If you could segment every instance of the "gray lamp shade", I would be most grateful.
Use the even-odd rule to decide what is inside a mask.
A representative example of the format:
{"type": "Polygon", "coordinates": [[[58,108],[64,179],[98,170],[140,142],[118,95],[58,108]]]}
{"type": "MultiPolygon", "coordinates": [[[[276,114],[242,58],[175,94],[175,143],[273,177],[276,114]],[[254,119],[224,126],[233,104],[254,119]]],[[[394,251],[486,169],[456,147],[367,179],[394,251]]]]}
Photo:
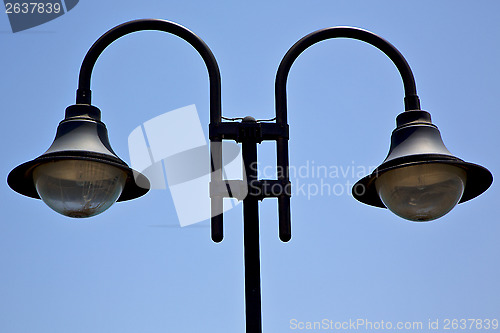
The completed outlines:
{"type": "Polygon", "coordinates": [[[455,166],[463,170],[465,177],[465,185],[459,203],[467,201],[479,195],[488,189],[492,182],[493,178],[490,172],[484,167],[464,161],[456,157],[448,151],[443,142],[438,128],[432,123],[430,113],[420,110],[402,112],[397,118],[397,128],[392,132],[390,149],[388,155],[381,165],[369,175],[361,179],[353,186],[352,193],[355,198],[363,203],[377,207],[386,208],[378,193],[376,183],[377,179],[388,172],[400,168],[428,164],[438,164],[455,166]]]}
{"type": "Polygon", "coordinates": [[[96,162],[116,167],[124,172],[126,177],[123,189],[117,201],[124,201],[137,198],[147,193],[150,187],[148,179],[140,173],[131,169],[128,165],[115,154],[110,145],[106,127],[100,120],[100,110],[96,107],[85,104],[70,105],[66,110],[65,119],[59,124],[54,142],[46,152],[34,160],[22,164],[11,171],[7,180],[10,187],[15,191],[29,197],[40,199],[34,183],[33,172],[40,165],[66,160],[80,160],[96,162]]]}

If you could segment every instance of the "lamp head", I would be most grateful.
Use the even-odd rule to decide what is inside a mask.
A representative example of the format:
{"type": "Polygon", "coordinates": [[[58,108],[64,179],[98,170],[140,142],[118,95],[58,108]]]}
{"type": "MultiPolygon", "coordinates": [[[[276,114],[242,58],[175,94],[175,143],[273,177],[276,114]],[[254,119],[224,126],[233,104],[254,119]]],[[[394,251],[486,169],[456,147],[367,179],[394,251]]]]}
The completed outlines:
{"type": "Polygon", "coordinates": [[[110,145],[106,127],[100,120],[100,110],[96,107],[85,104],[78,104],[67,107],[65,119],[59,123],[55,140],[47,151],[36,159],[25,163],[12,170],[8,177],[8,184],[15,191],[26,196],[43,200],[50,207],[61,214],[72,217],[87,217],[97,215],[111,206],[114,202],[130,200],[144,195],[149,189],[149,182],[145,176],[133,170],[115,154],[110,145]]]}
{"type": "Polygon", "coordinates": [[[446,214],[458,203],[467,201],[479,195],[488,189],[493,179],[491,173],[486,169],[478,165],[466,162],[452,155],[444,145],[438,128],[433,124],[429,113],[421,110],[405,111],[397,117],[397,128],[392,132],[390,149],[388,155],[381,165],[371,174],[358,181],[354,186],[352,192],[356,199],[368,205],[389,209],[397,215],[406,219],[416,221],[428,221],[436,219],[446,214]]]}

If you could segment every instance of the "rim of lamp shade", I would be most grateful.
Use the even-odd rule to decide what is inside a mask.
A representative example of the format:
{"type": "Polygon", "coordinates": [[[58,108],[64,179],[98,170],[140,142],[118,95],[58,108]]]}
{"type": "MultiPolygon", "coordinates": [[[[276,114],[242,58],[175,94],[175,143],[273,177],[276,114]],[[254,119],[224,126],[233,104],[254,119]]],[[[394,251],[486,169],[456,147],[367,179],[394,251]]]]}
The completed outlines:
{"type": "Polygon", "coordinates": [[[454,156],[437,154],[420,154],[416,155],[411,155],[397,158],[383,163],[370,174],[361,179],[353,186],[352,191],[354,198],[361,202],[375,207],[386,208],[380,198],[376,189],[375,182],[380,175],[394,169],[422,164],[436,163],[453,165],[464,169],[466,173],[466,179],[463,196],[458,203],[462,203],[472,199],[478,196],[489,188],[492,183],[493,179],[491,172],[482,166],[464,161],[454,156]]]}
{"type": "Polygon", "coordinates": [[[127,176],[124,188],[117,202],[131,200],[142,196],[148,192],[150,187],[150,183],[146,176],[139,172],[132,169],[123,161],[119,158],[104,154],[86,151],[63,151],[44,154],[33,160],[23,163],[12,170],[8,176],[7,183],[15,191],[23,195],[34,198],[40,199],[35,187],[33,179],[33,172],[36,167],[42,164],[47,163],[64,160],[82,160],[98,162],[114,166],[125,172],[127,176]]]}

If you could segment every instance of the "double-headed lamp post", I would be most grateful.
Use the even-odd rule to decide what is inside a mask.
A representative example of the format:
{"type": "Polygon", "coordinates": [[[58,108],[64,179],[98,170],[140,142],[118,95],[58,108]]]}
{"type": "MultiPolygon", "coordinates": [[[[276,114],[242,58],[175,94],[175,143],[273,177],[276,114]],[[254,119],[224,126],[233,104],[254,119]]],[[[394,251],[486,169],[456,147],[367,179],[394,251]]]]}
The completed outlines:
{"type": "Polygon", "coordinates": [[[388,209],[403,218],[414,221],[430,221],[445,215],[458,203],[467,201],[486,191],[492,182],[492,174],[481,166],[463,161],[450,153],[443,143],[439,130],[431,121],[430,114],[421,110],[413,74],[407,62],[397,49],[383,38],[365,30],[349,27],[334,27],[316,31],[302,38],[291,47],[279,65],[275,82],[276,122],[258,122],[248,115],[240,122],[223,122],[221,111],[221,85],[218,64],[210,49],[198,36],[180,25],[165,20],[145,19],[127,22],[108,31],[95,42],[86,55],[81,66],[76,104],[66,108],[65,119],[59,124],[54,142],[44,154],[15,168],[8,176],[8,183],[12,189],[26,196],[43,200],[50,208],[66,216],[78,218],[94,216],[103,212],[116,202],[138,198],[149,191],[149,182],[145,176],[133,170],[113,152],[108,139],[106,127],[100,120],[100,110],[91,104],[90,78],[95,62],[106,47],[119,38],[130,33],[146,30],[156,30],[174,34],[191,44],[202,57],[208,69],[210,88],[210,118],[211,176],[210,191],[212,215],[211,230],[213,242],[220,242],[223,238],[222,202],[224,197],[233,197],[243,200],[244,228],[246,331],[250,333],[262,332],[261,307],[258,201],[271,197],[278,198],[280,240],[287,242],[291,237],[290,212],[291,186],[288,173],[288,136],[286,84],[289,71],[296,58],[310,46],[324,40],[334,38],[350,38],[360,40],[375,46],[391,59],[401,74],[405,92],[405,111],[397,116],[397,128],[393,131],[388,156],[376,170],[356,183],[352,191],[354,197],[365,204],[388,209]],[[222,140],[234,140],[242,144],[243,163],[246,176],[243,180],[228,180],[222,178],[222,140]],[[272,180],[261,180],[255,167],[257,160],[257,144],[265,140],[274,140],[277,144],[277,178],[272,180]]]}

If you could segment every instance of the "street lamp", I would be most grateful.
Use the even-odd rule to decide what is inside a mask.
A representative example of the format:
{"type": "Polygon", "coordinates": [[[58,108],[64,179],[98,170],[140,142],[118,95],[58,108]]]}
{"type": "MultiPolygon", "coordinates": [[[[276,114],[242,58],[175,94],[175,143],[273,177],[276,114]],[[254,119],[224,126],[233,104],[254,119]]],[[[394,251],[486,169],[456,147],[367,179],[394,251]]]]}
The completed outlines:
{"type": "Polygon", "coordinates": [[[105,125],[100,120],[100,110],[91,104],[90,80],[93,67],[103,50],[117,39],[131,33],[146,30],[157,30],[173,34],[185,40],[197,50],[207,66],[210,86],[210,124],[211,176],[210,191],[212,215],[211,222],[212,239],[217,243],[223,239],[222,201],[226,196],[243,200],[244,227],[246,332],[261,332],[261,306],[258,201],[271,197],[278,198],[280,240],[287,242],[291,237],[290,212],[291,186],[289,176],[286,82],[292,64],[305,49],[321,41],[333,38],[351,38],[366,42],[378,48],[392,60],[401,74],[405,91],[405,111],[397,116],[397,127],[393,132],[388,156],[376,170],[356,183],[352,191],[354,198],[366,204],[389,209],[400,217],[415,221],[429,221],[443,216],[458,203],[467,201],[486,191],[492,182],[492,175],[486,168],[458,159],[448,151],[436,126],[432,124],[429,112],[421,110],[412,71],[404,58],[393,45],[371,32],[351,27],[336,27],[319,30],[306,36],[293,45],[283,58],[277,71],[275,87],[276,107],[276,122],[259,122],[247,115],[241,122],[223,122],[221,111],[221,88],[218,64],[210,49],[197,35],[177,24],[162,20],[147,19],[127,22],[108,31],[95,42],[86,55],[81,66],[76,103],[66,109],[65,119],[59,124],[54,142],[44,154],[15,168],[8,176],[8,183],[12,189],[23,195],[41,199],[50,207],[61,214],[72,217],[89,217],[103,212],[115,202],[133,199],[144,195],[149,190],[149,182],[145,176],[133,170],[114,153],[109,142],[105,125]],[[245,175],[244,180],[228,180],[222,178],[222,140],[233,140],[242,144],[242,152],[245,175]],[[277,142],[277,179],[267,180],[258,179],[257,167],[257,144],[266,140],[272,140],[277,142]]]}
{"type": "Polygon", "coordinates": [[[67,108],[64,120],[59,123],[55,140],[50,147],[43,155],[16,168],[9,174],[8,183],[16,191],[29,197],[40,198],[51,208],[64,215],[77,218],[94,216],[104,211],[117,201],[123,201],[133,199],[143,195],[148,192],[149,182],[145,176],[133,170],[115,154],[110,145],[105,125],[100,120],[100,110],[93,106],[82,104],[77,104],[67,108]]]}
{"type": "MultiPolygon", "coordinates": [[[[415,82],[411,69],[403,56],[394,46],[379,36],[367,31],[350,27],[334,27],[316,31],[304,37],[293,45],[284,57],[279,67],[276,79],[276,96],[277,120],[286,123],[286,82],[289,70],[296,58],[309,47],[323,40],[334,38],[350,38],[363,41],[376,47],[387,55],[393,62],[401,74],[405,91],[405,111],[397,116],[397,127],[392,133],[390,150],[384,162],[370,175],[363,178],[353,186],[352,193],[356,199],[366,204],[383,208],[387,208],[399,216],[412,221],[429,221],[445,215],[458,203],[467,201],[486,191],[492,182],[492,175],[488,170],[478,165],[465,162],[451,154],[444,145],[439,130],[432,124],[430,114],[421,110],[415,82]]],[[[288,144],[282,143],[281,151],[286,150],[288,144]]],[[[280,155],[280,144],[278,140],[278,159],[280,155]]]]}

